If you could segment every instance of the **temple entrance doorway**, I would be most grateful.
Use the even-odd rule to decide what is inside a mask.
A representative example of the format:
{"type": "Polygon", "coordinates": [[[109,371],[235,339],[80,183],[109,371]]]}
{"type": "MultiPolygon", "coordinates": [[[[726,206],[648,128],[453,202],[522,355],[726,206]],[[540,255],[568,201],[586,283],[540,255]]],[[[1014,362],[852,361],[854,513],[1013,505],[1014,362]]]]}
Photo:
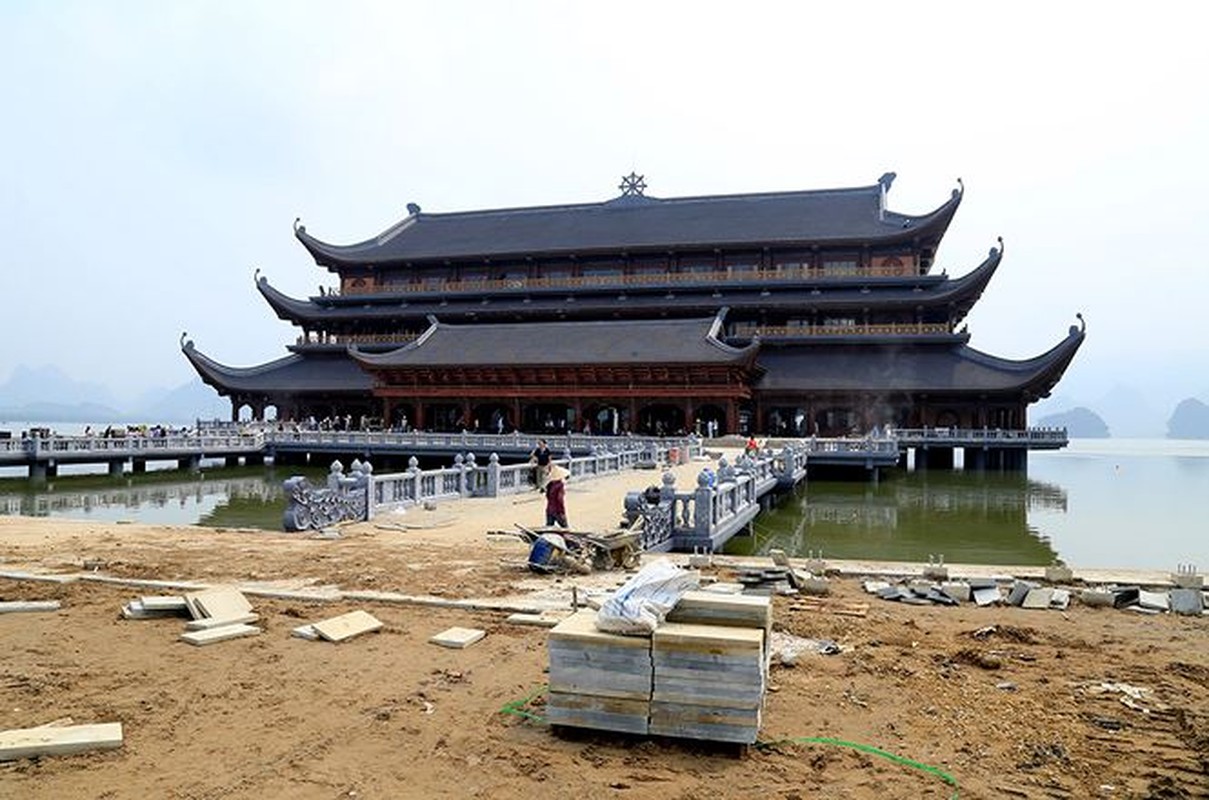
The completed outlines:
{"type": "Polygon", "coordinates": [[[664,436],[669,435],[676,435],[684,431],[685,416],[682,409],[675,406],[663,404],[652,404],[639,410],[637,433],[644,435],[664,436]]]}
{"type": "Polygon", "coordinates": [[[817,435],[824,437],[841,437],[857,434],[857,415],[851,408],[841,407],[834,407],[821,410],[816,415],[815,420],[817,435]]]}
{"type": "Polygon", "coordinates": [[[390,419],[388,421],[388,425],[391,430],[406,432],[410,430],[414,426],[415,420],[414,408],[409,404],[403,404],[392,407],[390,419]]]}
{"type": "Polygon", "coordinates": [[[593,405],[584,410],[584,422],[587,429],[582,432],[594,435],[618,435],[629,428],[625,412],[613,405],[593,405]]]}
{"type": "Polygon", "coordinates": [[[434,432],[456,432],[462,430],[465,425],[464,413],[460,404],[446,403],[434,403],[426,406],[424,412],[425,428],[434,432]]]}
{"type": "Polygon", "coordinates": [[[501,434],[511,431],[514,427],[509,417],[509,407],[499,403],[486,403],[473,407],[472,412],[471,430],[477,433],[501,434]]]}
{"type": "Polygon", "coordinates": [[[533,433],[564,434],[574,426],[574,411],[569,405],[558,403],[541,403],[528,406],[523,410],[523,430],[533,433]]]}
{"type": "Polygon", "coordinates": [[[766,419],[767,431],[769,435],[792,437],[802,437],[809,436],[811,432],[808,416],[806,410],[800,407],[793,407],[782,406],[770,408],[766,419]]]}
{"type": "Polygon", "coordinates": [[[724,409],[712,404],[697,407],[694,429],[698,435],[708,438],[713,438],[730,433],[726,429],[726,415],[724,409]]]}

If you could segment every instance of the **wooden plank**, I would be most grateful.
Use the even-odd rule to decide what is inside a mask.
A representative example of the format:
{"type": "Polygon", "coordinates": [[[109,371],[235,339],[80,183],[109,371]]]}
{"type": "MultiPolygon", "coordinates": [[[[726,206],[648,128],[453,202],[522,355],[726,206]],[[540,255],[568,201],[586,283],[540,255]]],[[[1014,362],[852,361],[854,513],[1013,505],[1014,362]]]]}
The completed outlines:
{"type": "Polygon", "coordinates": [[[450,648],[462,649],[482,639],[487,634],[484,630],[458,627],[453,627],[432,636],[428,641],[431,643],[450,648]]]}
{"type": "Polygon", "coordinates": [[[227,619],[223,618],[205,618],[187,621],[184,626],[187,631],[207,630],[230,625],[254,623],[259,620],[259,615],[255,613],[250,613],[241,616],[227,619]]]}
{"type": "Polygon", "coordinates": [[[236,638],[257,635],[261,633],[261,629],[253,626],[239,624],[237,625],[227,625],[212,629],[188,632],[181,634],[180,639],[196,646],[203,646],[236,638]]]}
{"type": "Polygon", "coordinates": [[[0,731],[0,761],[9,761],[23,758],[72,754],[97,749],[111,749],[123,745],[122,723],[104,723],[100,724],[63,727],[43,727],[0,731]]]}
{"type": "Polygon", "coordinates": [[[367,612],[359,609],[348,613],[312,624],[313,629],[324,639],[333,642],[340,642],[361,634],[378,630],[383,627],[383,623],[367,612]]]}
{"type": "Polygon", "coordinates": [[[5,613],[42,612],[54,611],[60,609],[60,601],[56,600],[48,601],[8,601],[0,602],[0,614],[5,613]]]}

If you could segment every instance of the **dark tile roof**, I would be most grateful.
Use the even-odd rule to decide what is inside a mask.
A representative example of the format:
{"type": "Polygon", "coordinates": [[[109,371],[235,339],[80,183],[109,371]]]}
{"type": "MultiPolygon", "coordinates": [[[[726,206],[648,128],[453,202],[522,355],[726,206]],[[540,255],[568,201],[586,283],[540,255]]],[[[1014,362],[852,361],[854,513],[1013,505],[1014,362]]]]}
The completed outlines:
{"type": "Polygon", "coordinates": [[[357,364],[343,353],[291,355],[253,367],[231,367],[215,361],[202,353],[189,341],[184,344],[183,352],[205,382],[225,394],[251,392],[269,395],[294,392],[368,393],[372,387],[372,380],[357,364]]]}
{"type": "Polygon", "coordinates": [[[394,264],[425,260],[568,253],[685,249],[709,247],[757,247],[790,244],[876,244],[918,239],[939,242],[962,196],[956,189],[951,199],[929,214],[913,216],[887,211],[883,206],[886,182],[870,186],[840,189],[660,199],[647,197],[624,197],[602,203],[444,213],[415,212],[377,237],[352,245],[331,245],[311,236],[302,225],[296,228],[296,235],[321,265],[394,264]]]}
{"type": "Polygon", "coordinates": [[[459,325],[436,322],[417,340],[393,351],[377,355],[353,350],[353,356],[369,368],[375,367],[515,364],[522,365],[739,363],[753,360],[756,346],[739,349],[721,343],[715,336],[721,318],[630,321],[548,322],[532,323],[459,325]]]}
{"type": "Polygon", "coordinates": [[[1073,325],[1067,337],[1052,349],[1036,358],[1020,361],[997,358],[964,345],[793,347],[762,347],[757,361],[766,372],[755,388],[762,394],[817,392],[894,393],[913,392],[939,393],[950,392],[962,393],[1020,391],[1039,397],[1046,396],[1059,379],[1084,339],[1084,332],[1073,325]]]}

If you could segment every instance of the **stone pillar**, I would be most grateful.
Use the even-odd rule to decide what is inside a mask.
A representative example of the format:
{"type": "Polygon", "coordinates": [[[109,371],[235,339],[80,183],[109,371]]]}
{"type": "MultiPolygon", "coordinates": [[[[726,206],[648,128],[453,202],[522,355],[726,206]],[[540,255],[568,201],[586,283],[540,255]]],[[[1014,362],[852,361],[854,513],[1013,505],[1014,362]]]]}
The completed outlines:
{"type": "Polygon", "coordinates": [[[224,466],[228,468],[234,468],[240,466],[240,460],[239,456],[227,456],[224,460],[224,466]]]}
{"type": "Polygon", "coordinates": [[[146,472],[146,459],[132,459],[132,473],[137,474],[142,474],[146,472]]]}
{"type": "Polygon", "coordinates": [[[710,484],[710,477],[703,469],[697,480],[697,488],[694,494],[694,536],[705,541],[710,541],[712,524],[712,500],[714,493],[714,489],[710,484]]]}
{"type": "Polygon", "coordinates": [[[200,472],[201,462],[201,455],[193,455],[178,459],[177,464],[178,470],[187,470],[193,473],[200,472]]]}
{"type": "Polygon", "coordinates": [[[499,493],[500,467],[498,454],[493,452],[490,456],[486,472],[486,496],[491,497],[497,497],[499,493]]]}
{"type": "Polygon", "coordinates": [[[120,459],[116,459],[108,461],[108,476],[115,478],[120,478],[124,473],[124,460],[120,459]]]}

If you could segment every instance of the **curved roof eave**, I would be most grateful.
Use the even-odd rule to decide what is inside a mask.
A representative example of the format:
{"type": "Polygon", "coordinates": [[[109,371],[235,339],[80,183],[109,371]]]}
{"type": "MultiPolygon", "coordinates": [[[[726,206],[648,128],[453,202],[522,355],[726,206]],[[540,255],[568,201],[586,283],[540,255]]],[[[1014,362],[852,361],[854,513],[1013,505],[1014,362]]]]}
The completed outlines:
{"type": "Polygon", "coordinates": [[[758,237],[742,240],[723,235],[713,241],[698,237],[691,240],[665,239],[644,242],[588,243],[577,245],[566,243],[507,248],[498,244],[499,237],[489,239],[496,249],[459,242],[442,252],[404,254],[384,252],[385,246],[424,220],[446,221],[491,215],[606,211],[616,200],[601,203],[444,213],[424,213],[414,210],[410,215],[373,238],[347,245],[330,244],[312,236],[302,224],[295,223],[295,235],[319,265],[334,271],[341,267],[373,265],[380,266],[424,261],[473,260],[497,257],[584,255],[625,250],[632,252],[691,249],[705,247],[802,246],[817,244],[832,246],[883,244],[923,240],[939,243],[963,198],[964,188],[954,189],[949,199],[931,212],[921,215],[908,215],[880,209],[882,184],[834,190],[675,198],[664,200],[649,198],[651,202],[672,204],[786,197],[807,195],[877,193],[880,208],[873,215],[886,227],[882,230],[849,234],[758,237]]]}
{"type": "Polygon", "coordinates": [[[204,382],[224,393],[238,388],[237,384],[248,378],[255,377],[272,372],[302,360],[302,356],[291,354],[275,360],[251,367],[232,367],[218,362],[196,349],[191,339],[182,343],[182,351],[204,382]]]}
{"type": "Polygon", "coordinates": [[[280,319],[297,324],[317,318],[323,309],[310,300],[300,300],[287,295],[270,285],[265,276],[259,276],[256,280],[256,287],[261,294],[280,319]]]}

